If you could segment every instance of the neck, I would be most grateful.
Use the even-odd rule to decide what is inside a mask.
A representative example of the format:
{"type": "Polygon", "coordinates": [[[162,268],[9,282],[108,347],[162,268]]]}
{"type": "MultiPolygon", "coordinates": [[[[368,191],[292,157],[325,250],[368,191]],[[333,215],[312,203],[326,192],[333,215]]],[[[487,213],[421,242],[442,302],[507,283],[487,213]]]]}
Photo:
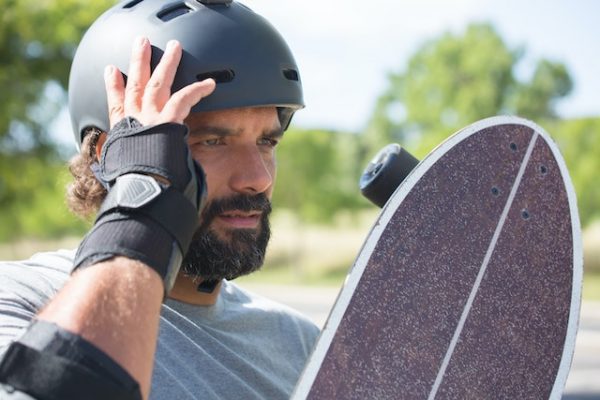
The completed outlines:
{"type": "Polygon", "coordinates": [[[218,284],[211,293],[207,293],[198,291],[198,286],[202,281],[202,279],[186,276],[180,271],[173,288],[169,294],[169,298],[179,301],[191,304],[207,306],[216,304],[217,299],[220,291],[221,283],[218,284]]]}

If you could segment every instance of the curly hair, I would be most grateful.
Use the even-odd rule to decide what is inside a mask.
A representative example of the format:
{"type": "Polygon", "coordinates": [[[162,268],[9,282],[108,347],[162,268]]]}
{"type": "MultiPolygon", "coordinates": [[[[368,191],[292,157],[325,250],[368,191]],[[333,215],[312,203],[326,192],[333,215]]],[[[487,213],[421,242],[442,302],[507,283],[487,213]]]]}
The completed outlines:
{"type": "Polygon", "coordinates": [[[80,152],[71,159],[69,163],[69,170],[73,177],[73,182],[69,184],[67,188],[66,199],[69,209],[76,215],[83,219],[88,219],[94,215],[98,210],[107,193],[106,189],[102,186],[93,173],[90,166],[96,161],[96,145],[102,133],[103,132],[95,128],[91,128],[85,133],[80,152]]]}

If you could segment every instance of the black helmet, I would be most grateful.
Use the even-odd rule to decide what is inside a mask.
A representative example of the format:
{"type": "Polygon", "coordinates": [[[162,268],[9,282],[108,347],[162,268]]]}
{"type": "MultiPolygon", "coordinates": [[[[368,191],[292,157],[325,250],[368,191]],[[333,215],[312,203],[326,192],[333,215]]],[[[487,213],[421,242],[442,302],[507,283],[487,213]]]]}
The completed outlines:
{"type": "Polygon", "coordinates": [[[85,34],[77,50],[71,67],[69,83],[69,108],[76,141],[80,146],[85,129],[93,126],[108,132],[109,122],[103,76],[104,67],[111,63],[124,72],[128,70],[131,47],[135,37],[142,35],[148,37],[153,46],[151,66],[155,67],[168,41],[175,38],[182,44],[183,54],[172,88],[173,92],[193,82],[211,77],[218,82],[215,92],[192,108],[192,112],[217,110],[240,107],[265,106],[277,106],[282,127],[286,129],[294,112],[304,106],[301,83],[297,66],[289,48],[282,37],[268,21],[237,1],[227,0],[166,1],[162,0],[129,0],[113,7],[100,16],[85,34]]]}

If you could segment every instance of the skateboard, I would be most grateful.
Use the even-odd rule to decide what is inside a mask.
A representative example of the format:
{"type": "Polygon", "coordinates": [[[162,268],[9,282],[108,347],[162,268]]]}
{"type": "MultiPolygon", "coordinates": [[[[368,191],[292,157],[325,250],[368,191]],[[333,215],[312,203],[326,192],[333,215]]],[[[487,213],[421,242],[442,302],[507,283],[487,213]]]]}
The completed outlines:
{"type": "Polygon", "coordinates": [[[532,122],[515,117],[493,117],[475,123],[453,135],[415,166],[385,204],[348,275],[314,350],[293,394],[292,399],[560,399],[571,364],[579,315],[582,275],[582,244],[575,194],[564,162],[555,144],[544,130],[532,122]]]}

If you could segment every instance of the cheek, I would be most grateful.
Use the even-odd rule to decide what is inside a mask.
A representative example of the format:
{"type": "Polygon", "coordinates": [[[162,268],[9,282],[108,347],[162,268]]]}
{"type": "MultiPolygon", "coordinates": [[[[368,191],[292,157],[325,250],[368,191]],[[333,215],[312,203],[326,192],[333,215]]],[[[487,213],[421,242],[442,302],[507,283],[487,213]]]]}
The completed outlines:
{"type": "Polygon", "coordinates": [[[265,166],[269,172],[270,175],[272,180],[272,183],[270,187],[267,192],[268,197],[271,198],[273,193],[276,182],[277,174],[277,164],[275,156],[274,156],[267,160],[265,162],[265,166]]]}
{"type": "Polygon", "coordinates": [[[206,182],[209,199],[212,198],[219,189],[219,182],[223,182],[225,178],[223,172],[226,170],[222,167],[218,167],[212,159],[205,154],[201,155],[199,151],[192,151],[192,156],[194,160],[198,163],[203,170],[206,182]]]}
{"type": "Polygon", "coordinates": [[[271,161],[271,173],[273,180],[274,184],[275,183],[277,175],[277,160],[275,154],[274,154],[271,161]]]}
{"type": "Polygon", "coordinates": [[[225,169],[216,167],[210,163],[204,163],[207,165],[200,164],[203,168],[207,186],[208,192],[208,197],[210,198],[216,195],[221,189],[221,187],[226,180],[226,177],[224,173],[225,169]]]}

